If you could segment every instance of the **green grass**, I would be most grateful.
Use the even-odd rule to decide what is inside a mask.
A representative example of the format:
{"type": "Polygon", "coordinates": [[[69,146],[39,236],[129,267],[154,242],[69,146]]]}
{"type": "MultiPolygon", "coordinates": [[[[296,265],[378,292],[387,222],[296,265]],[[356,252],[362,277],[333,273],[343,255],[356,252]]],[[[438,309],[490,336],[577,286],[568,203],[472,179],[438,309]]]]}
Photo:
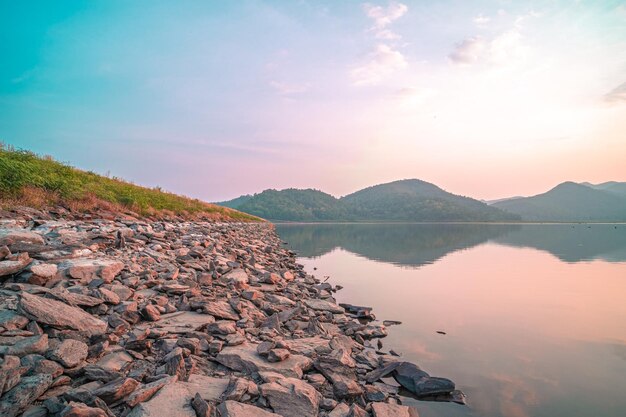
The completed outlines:
{"type": "Polygon", "coordinates": [[[163,215],[171,213],[178,215],[205,215],[217,219],[241,221],[258,221],[258,218],[241,212],[163,191],[159,188],[146,188],[115,178],[109,178],[90,172],[83,171],[55,161],[50,157],[42,157],[28,151],[15,149],[0,144],[0,201],[5,206],[15,205],[48,206],[58,204],[73,208],[89,210],[102,205],[112,208],[118,208],[130,210],[142,215],[163,215]]]}

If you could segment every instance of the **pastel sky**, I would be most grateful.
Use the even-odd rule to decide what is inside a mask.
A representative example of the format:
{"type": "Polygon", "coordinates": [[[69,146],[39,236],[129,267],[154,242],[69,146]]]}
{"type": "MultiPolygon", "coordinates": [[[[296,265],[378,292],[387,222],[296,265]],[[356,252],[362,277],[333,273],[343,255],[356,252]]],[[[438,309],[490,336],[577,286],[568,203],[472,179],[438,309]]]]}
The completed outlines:
{"type": "Polygon", "coordinates": [[[466,1],[257,1],[135,1],[105,0],[24,1],[0,0],[0,141],[52,156],[75,166],[212,201],[273,188],[317,188],[339,196],[369,185],[404,178],[421,178],[452,192],[485,199],[540,193],[565,180],[600,182],[626,179],[626,1],[466,1]]]}

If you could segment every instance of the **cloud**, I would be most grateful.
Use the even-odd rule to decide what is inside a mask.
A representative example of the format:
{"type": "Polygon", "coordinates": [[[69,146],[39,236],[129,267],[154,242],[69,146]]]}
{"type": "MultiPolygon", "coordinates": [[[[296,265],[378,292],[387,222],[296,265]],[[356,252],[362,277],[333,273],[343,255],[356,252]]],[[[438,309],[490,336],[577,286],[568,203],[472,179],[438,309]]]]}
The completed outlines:
{"type": "Polygon", "coordinates": [[[615,103],[626,102],[626,82],[625,82],[615,88],[605,95],[605,100],[610,103],[615,103]]]}
{"type": "Polygon", "coordinates": [[[307,92],[310,88],[310,84],[295,84],[287,83],[276,81],[270,81],[270,86],[274,88],[278,94],[284,96],[300,94],[307,92]]]}
{"type": "Polygon", "coordinates": [[[473,21],[478,27],[483,27],[488,24],[491,20],[491,18],[482,14],[480,14],[474,18],[473,21]]]}
{"type": "Polygon", "coordinates": [[[498,66],[504,66],[514,64],[522,60],[526,57],[529,48],[524,44],[522,35],[519,30],[515,29],[503,33],[491,39],[486,39],[480,36],[476,36],[465,39],[456,45],[454,49],[448,56],[451,61],[455,64],[463,66],[467,66],[478,63],[483,63],[498,66]]]}
{"type": "Polygon", "coordinates": [[[392,1],[386,8],[381,6],[375,6],[368,3],[364,4],[363,7],[367,16],[374,21],[374,27],[377,29],[383,29],[394,21],[400,18],[408,11],[408,7],[404,4],[392,1]]]}
{"type": "Polygon", "coordinates": [[[450,53],[449,57],[452,62],[462,65],[468,65],[477,62],[486,49],[486,43],[484,39],[478,36],[474,36],[466,39],[456,45],[454,50],[450,53]]]}
{"type": "Polygon", "coordinates": [[[407,63],[405,58],[400,52],[385,44],[378,44],[372,53],[370,53],[368,63],[353,69],[350,74],[355,85],[371,85],[378,84],[384,78],[395,71],[406,67],[407,63]]]}

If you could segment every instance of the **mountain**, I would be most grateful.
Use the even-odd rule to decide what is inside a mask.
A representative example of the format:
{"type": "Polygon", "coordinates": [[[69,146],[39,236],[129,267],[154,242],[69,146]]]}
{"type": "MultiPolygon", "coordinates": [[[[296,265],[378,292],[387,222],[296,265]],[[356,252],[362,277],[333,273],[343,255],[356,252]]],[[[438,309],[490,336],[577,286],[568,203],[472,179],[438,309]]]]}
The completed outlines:
{"type": "Polygon", "coordinates": [[[291,189],[279,190],[269,189],[252,196],[244,196],[228,201],[217,204],[248,213],[255,213],[260,217],[273,220],[294,221],[318,221],[344,219],[348,217],[342,203],[333,196],[315,189],[291,189]]]}
{"type": "Polygon", "coordinates": [[[612,181],[599,184],[593,184],[586,182],[580,184],[599,190],[607,191],[619,195],[626,196],[626,182],[621,182],[612,181]]]}
{"type": "Polygon", "coordinates": [[[348,207],[355,218],[361,220],[425,221],[496,221],[519,220],[519,217],[510,214],[473,199],[448,193],[435,185],[427,182],[415,179],[407,179],[369,187],[346,196],[341,199],[348,207]]]}
{"type": "Polygon", "coordinates": [[[534,196],[503,201],[493,204],[492,206],[521,216],[524,221],[572,221],[576,222],[595,221],[626,221],[626,195],[619,192],[621,183],[615,183],[604,188],[571,182],[564,182],[545,193],[534,196]]]}
{"type": "Polygon", "coordinates": [[[319,190],[307,189],[267,190],[252,196],[245,196],[219,204],[261,217],[273,220],[296,221],[417,221],[424,222],[447,221],[497,221],[520,220],[519,216],[508,213],[471,198],[459,196],[449,193],[434,185],[420,180],[410,179],[373,186],[338,199],[319,190]]]}

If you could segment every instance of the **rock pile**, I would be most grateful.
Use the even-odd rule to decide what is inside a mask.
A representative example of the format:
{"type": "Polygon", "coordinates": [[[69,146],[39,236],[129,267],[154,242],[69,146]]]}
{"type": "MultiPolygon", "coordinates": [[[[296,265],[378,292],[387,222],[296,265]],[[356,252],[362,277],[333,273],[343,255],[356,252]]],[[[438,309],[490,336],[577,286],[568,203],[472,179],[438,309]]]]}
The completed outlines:
{"type": "Polygon", "coordinates": [[[448,379],[433,378],[414,365],[378,351],[372,339],[386,336],[386,327],[375,321],[370,308],[337,304],[332,295],[337,289],[306,274],[295,261],[295,254],[283,248],[271,225],[172,221],[149,221],[133,219],[38,219],[35,215],[0,219],[0,416],[132,416],[310,417],[417,416],[415,410],[400,404],[399,389],[403,388],[422,398],[462,401],[462,395],[448,379]],[[398,383],[380,381],[386,377],[393,377],[398,383]]]}

